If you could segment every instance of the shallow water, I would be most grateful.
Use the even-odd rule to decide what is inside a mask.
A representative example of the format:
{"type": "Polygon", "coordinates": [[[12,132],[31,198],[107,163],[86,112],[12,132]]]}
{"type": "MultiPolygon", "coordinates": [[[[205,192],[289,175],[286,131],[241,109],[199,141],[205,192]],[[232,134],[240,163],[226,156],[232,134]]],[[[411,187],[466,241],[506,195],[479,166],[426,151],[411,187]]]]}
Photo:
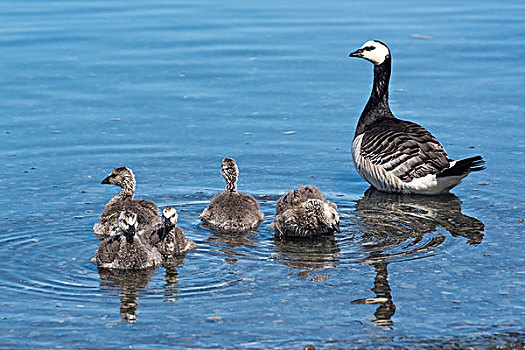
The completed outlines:
{"type": "Polygon", "coordinates": [[[438,347],[453,344],[476,347],[514,343],[524,339],[524,267],[523,244],[525,145],[523,139],[525,5],[519,1],[467,3],[445,2],[429,7],[417,2],[278,2],[139,1],[47,2],[22,0],[1,5],[0,66],[4,78],[1,86],[0,153],[0,244],[0,347],[134,348],[190,347],[223,348],[300,348],[311,343],[319,348],[438,347]],[[397,116],[423,124],[441,140],[453,158],[482,154],[487,159],[487,170],[469,176],[451,195],[429,198],[386,195],[370,190],[351,165],[349,150],[357,118],[369,94],[372,68],[368,62],[348,59],[348,52],[372,37],[387,41],[392,51],[391,107],[397,116]],[[137,196],[178,207],[180,226],[199,246],[176,265],[132,275],[100,271],[90,261],[99,242],[90,231],[104,205],[118,190],[99,183],[114,166],[130,166],[138,178],[137,196]],[[279,195],[301,184],[315,184],[340,208],[342,233],[323,240],[275,242],[270,227],[279,195]],[[220,173],[220,158],[233,155],[240,168],[239,189],[256,195],[266,219],[257,232],[241,235],[220,234],[201,227],[198,216],[212,196],[224,186],[220,173]]]}

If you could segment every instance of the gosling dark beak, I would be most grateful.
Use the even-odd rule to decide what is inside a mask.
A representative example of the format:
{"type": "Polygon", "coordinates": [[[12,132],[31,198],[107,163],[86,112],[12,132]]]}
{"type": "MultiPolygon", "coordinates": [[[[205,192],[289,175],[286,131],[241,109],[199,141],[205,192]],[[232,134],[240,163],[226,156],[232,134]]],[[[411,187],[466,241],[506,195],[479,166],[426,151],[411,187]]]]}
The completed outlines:
{"type": "Polygon", "coordinates": [[[332,226],[333,230],[337,232],[338,233],[342,232],[341,231],[339,227],[339,223],[335,224],[332,226]]]}
{"type": "Polygon", "coordinates": [[[110,178],[110,176],[109,176],[105,178],[101,181],[101,184],[110,184],[109,180],[110,178]]]}
{"type": "Polygon", "coordinates": [[[362,58],[363,56],[363,50],[361,49],[359,49],[349,54],[349,57],[353,57],[362,58]]]}

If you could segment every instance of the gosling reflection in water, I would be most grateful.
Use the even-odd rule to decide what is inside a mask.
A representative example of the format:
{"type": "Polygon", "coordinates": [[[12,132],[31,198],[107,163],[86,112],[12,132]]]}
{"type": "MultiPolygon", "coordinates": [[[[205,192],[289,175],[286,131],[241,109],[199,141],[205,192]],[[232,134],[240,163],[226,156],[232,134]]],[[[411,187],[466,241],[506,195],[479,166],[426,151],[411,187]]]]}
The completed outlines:
{"type": "Polygon", "coordinates": [[[211,246],[219,247],[218,250],[227,256],[223,259],[229,264],[233,264],[237,262],[239,257],[250,257],[244,251],[243,246],[254,246],[260,244],[258,235],[251,233],[222,233],[210,231],[210,236],[207,240],[211,246]]]}
{"type": "MultiPolygon", "coordinates": [[[[98,268],[99,276],[101,280],[100,285],[102,289],[111,290],[111,291],[118,290],[120,301],[120,313],[122,322],[132,323],[137,321],[138,300],[140,295],[140,291],[145,289],[156,270],[155,268],[151,268],[136,270],[126,270],[118,269],[98,268]]],[[[165,278],[164,301],[168,302],[177,301],[180,294],[178,274],[178,269],[183,266],[184,256],[163,261],[162,265],[165,269],[165,278]]]]}
{"type": "Polygon", "coordinates": [[[484,225],[480,220],[461,214],[461,202],[458,197],[450,193],[434,196],[401,195],[384,193],[370,188],[356,204],[354,221],[358,227],[363,239],[363,251],[369,255],[361,261],[365,264],[372,265],[375,270],[374,287],[370,290],[375,293],[375,297],[353,300],[355,304],[379,304],[372,320],[376,326],[380,326],[390,329],[393,324],[391,319],[396,310],[388,280],[388,272],[387,268],[392,258],[404,256],[408,258],[414,257],[423,252],[427,252],[440,245],[445,241],[445,236],[440,234],[433,237],[420,247],[416,246],[426,234],[434,233],[440,228],[446,230],[454,237],[465,237],[468,244],[476,245],[481,243],[484,233],[484,225]],[[412,240],[401,252],[395,249],[390,252],[384,252],[390,247],[399,247],[404,241],[412,240]]]}
{"type": "MultiPolygon", "coordinates": [[[[302,279],[309,278],[313,270],[332,268],[336,268],[339,264],[340,250],[334,236],[319,236],[314,238],[292,239],[282,239],[275,238],[274,243],[279,253],[273,256],[273,260],[277,260],[292,268],[303,270],[297,274],[302,279]]],[[[325,275],[318,275],[310,278],[310,281],[319,281],[327,279],[325,275]]]]}
{"type": "Polygon", "coordinates": [[[143,269],[139,270],[122,270],[114,269],[98,268],[98,272],[101,280],[101,287],[107,287],[113,290],[119,288],[121,322],[136,322],[137,320],[138,298],[140,290],[145,288],[149,282],[155,270],[154,268],[143,269]]]}
{"type": "Polygon", "coordinates": [[[255,239],[259,236],[253,233],[222,233],[210,231],[210,237],[206,240],[213,246],[227,246],[232,248],[241,247],[245,245],[254,245],[258,243],[255,239]]]}
{"type": "Polygon", "coordinates": [[[173,302],[178,300],[178,296],[180,295],[178,273],[178,269],[182,267],[184,259],[184,256],[176,258],[164,262],[162,266],[166,268],[165,273],[165,288],[164,295],[165,297],[164,302],[173,302]]]}

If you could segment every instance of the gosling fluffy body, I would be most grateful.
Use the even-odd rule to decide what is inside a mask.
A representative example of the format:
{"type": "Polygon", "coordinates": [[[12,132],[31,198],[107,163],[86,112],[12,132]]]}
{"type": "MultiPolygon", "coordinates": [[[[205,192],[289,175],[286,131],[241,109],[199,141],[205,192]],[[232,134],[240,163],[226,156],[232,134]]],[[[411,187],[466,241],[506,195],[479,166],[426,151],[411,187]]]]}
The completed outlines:
{"type": "Polygon", "coordinates": [[[98,266],[102,268],[119,269],[141,269],[158,266],[161,262],[161,256],[157,249],[151,247],[137,231],[137,214],[127,211],[122,211],[119,215],[118,220],[119,234],[111,236],[101,241],[95,255],[95,261],[98,266]]]}
{"type": "Polygon", "coordinates": [[[174,207],[169,206],[164,208],[162,212],[163,216],[163,225],[159,228],[154,228],[147,231],[143,234],[148,243],[159,251],[164,259],[174,259],[182,256],[189,250],[194,249],[198,246],[190,239],[185,237],[183,230],[180,227],[176,226],[178,219],[178,213],[174,207]]]}
{"type": "Polygon", "coordinates": [[[270,226],[275,232],[277,238],[290,237],[308,237],[333,233],[335,231],[339,232],[339,216],[337,210],[337,206],[333,203],[327,200],[318,188],[314,186],[302,186],[294,191],[290,191],[277,201],[275,221],[270,226]]]}
{"type": "Polygon", "coordinates": [[[239,171],[236,163],[233,158],[224,158],[222,161],[221,174],[227,183],[224,191],[219,193],[211,200],[209,205],[202,213],[200,217],[204,225],[216,231],[226,233],[239,233],[253,231],[260,225],[264,217],[255,198],[249,194],[237,192],[237,183],[239,171]]]}

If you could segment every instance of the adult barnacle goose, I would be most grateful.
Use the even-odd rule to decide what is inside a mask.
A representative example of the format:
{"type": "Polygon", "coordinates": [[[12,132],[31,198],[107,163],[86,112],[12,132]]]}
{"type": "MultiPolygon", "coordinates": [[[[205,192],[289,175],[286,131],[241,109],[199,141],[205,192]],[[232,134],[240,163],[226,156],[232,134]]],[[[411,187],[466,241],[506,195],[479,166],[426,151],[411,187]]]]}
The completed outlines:
{"type": "Polygon", "coordinates": [[[135,177],[131,169],[124,167],[117,167],[100,183],[105,184],[112,184],[121,187],[121,191],[107,203],[102,213],[99,218],[100,221],[94,225],[93,230],[96,237],[100,238],[104,238],[111,235],[115,235],[119,233],[118,226],[118,219],[120,212],[125,210],[137,214],[138,230],[142,230],[162,223],[158,215],[158,208],[156,204],[149,200],[137,199],[133,199],[136,184],[135,177]]]}
{"type": "Polygon", "coordinates": [[[277,202],[275,221],[270,226],[275,232],[277,238],[290,237],[309,237],[319,235],[332,233],[335,231],[339,232],[339,216],[337,210],[337,206],[333,203],[327,200],[318,188],[314,186],[302,186],[294,191],[290,191],[279,199],[277,202]]]}
{"type": "Polygon", "coordinates": [[[111,236],[101,241],[95,255],[95,261],[99,267],[103,268],[122,269],[141,269],[156,266],[160,264],[162,259],[160,253],[149,245],[137,231],[137,223],[138,215],[129,211],[122,211],[118,217],[118,226],[120,231],[119,235],[111,236]]]}
{"type": "Polygon", "coordinates": [[[200,217],[204,224],[215,231],[227,233],[235,233],[248,232],[256,229],[263,220],[264,216],[260,210],[257,202],[254,197],[248,194],[237,192],[237,183],[239,171],[236,163],[233,158],[224,158],[222,161],[221,174],[227,183],[224,191],[219,193],[211,200],[209,205],[202,213],[200,217]]]}
{"type": "Polygon", "coordinates": [[[151,246],[156,248],[162,255],[166,259],[170,259],[180,257],[187,251],[196,248],[196,244],[190,239],[186,238],[182,229],[176,225],[178,218],[178,214],[175,208],[171,206],[167,206],[162,210],[163,223],[160,228],[155,227],[143,233],[146,239],[151,246]]]}
{"type": "Polygon", "coordinates": [[[367,42],[357,51],[350,53],[350,57],[364,58],[374,64],[374,78],[372,92],[358,122],[352,146],[352,155],[355,167],[360,175],[376,189],[387,192],[422,194],[432,195],[446,192],[461,182],[470,172],[483,170],[485,162],[481,156],[477,156],[460,160],[453,160],[449,158],[443,147],[439,142],[429,131],[417,124],[395,118],[389,107],[388,100],[388,90],[391,71],[391,55],[387,46],[379,41],[373,40],[367,42]]]}

